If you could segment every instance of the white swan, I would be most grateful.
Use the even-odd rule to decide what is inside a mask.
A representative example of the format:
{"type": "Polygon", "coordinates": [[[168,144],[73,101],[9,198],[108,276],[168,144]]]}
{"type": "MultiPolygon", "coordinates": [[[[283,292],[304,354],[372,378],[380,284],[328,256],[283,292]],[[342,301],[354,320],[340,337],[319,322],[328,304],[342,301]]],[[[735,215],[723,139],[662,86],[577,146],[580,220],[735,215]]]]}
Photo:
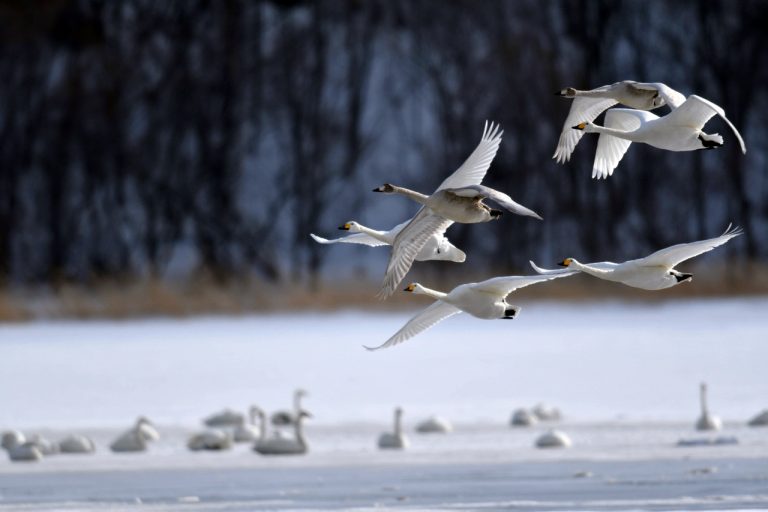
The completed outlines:
{"type": "Polygon", "coordinates": [[[531,261],[531,266],[540,274],[553,276],[578,272],[586,273],[598,278],[624,284],[628,286],[648,290],[658,290],[668,288],[692,280],[693,274],[680,272],[674,268],[677,264],[709,251],[727,242],[743,232],[739,227],[732,229],[730,224],[721,236],[715,238],[694,242],[675,245],[658,251],[646,257],[629,261],[619,264],[611,262],[603,262],[583,264],[572,258],[567,258],[558,264],[569,268],[561,270],[550,270],[541,268],[531,261]]]}
{"type": "Polygon", "coordinates": [[[302,411],[301,402],[302,398],[308,395],[307,391],[300,389],[295,389],[293,397],[293,411],[278,411],[272,414],[271,419],[271,423],[276,426],[281,426],[292,425],[300,412],[302,411]]]}
{"type": "Polygon", "coordinates": [[[95,452],[95,446],[93,442],[90,438],[80,435],[70,435],[59,441],[58,445],[61,453],[74,454],[86,454],[95,452]]]}
{"type": "Polygon", "coordinates": [[[120,436],[110,445],[110,449],[114,452],[134,452],[147,450],[148,442],[159,439],[159,434],[155,428],[147,418],[140,417],[132,428],[125,432],[120,436]]]}
{"type": "Polygon", "coordinates": [[[432,416],[417,424],[416,431],[420,433],[449,433],[453,431],[453,426],[447,419],[437,416],[432,416]]]}
{"type": "Polygon", "coordinates": [[[6,449],[10,460],[15,462],[22,461],[37,461],[43,459],[43,454],[38,445],[33,442],[25,442],[20,444],[11,446],[6,449]]]}
{"type": "Polygon", "coordinates": [[[8,449],[9,447],[16,446],[20,445],[26,442],[26,438],[22,432],[15,430],[9,430],[3,432],[2,437],[0,444],[4,449],[8,449]]]}
{"type": "Polygon", "coordinates": [[[239,424],[234,430],[233,437],[234,442],[238,443],[243,442],[252,442],[256,440],[261,436],[261,428],[256,424],[258,415],[256,411],[260,410],[255,406],[251,406],[249,410],[249,418],[247,423],[244,421],[239,424]]]}
{"type": "Polygon", "coordinates": [[[559,421],[562,416],[560,410],[557,408],[543,403],[539,403],[533,407],[531,411],[536,417],[540,421],[559,421]]]}
{"type": "MultiPolygon", "coordinates": [[[[309,235],[317,242],[323,244],[346,243],[364,244],[370,246],[377,246],[392,245],[396,236],[411,220],[411,218],[388,231],[382,231],[374,230],[362,225],[355,221],[349,221],[338,228],[354,233],[345,237],[334,239],[326,239],[313,234],[309,235]]],[[[466,259],[466,254],[455,246],[441,233],[435,233],[428,240],[415,257],[416,261],[442,260],[463,263],[466,259]]]]}
{"type": "Polygon", "coordinates": [[[27,438],[27,443],[35,445],[39,450],[43,456],[48,456],[60,453],[59,452],[59,447],[57,443],[54,443],[49,440],[38,434],[34,434],[27,438]]]}
{"type": "Polygon", "coordinates": [[[256,414],[260,417],[261,429],[261,435],[259,439],[255,444],[253,448],[257,453],[264,455],[299,455],[307,453],[308,447],[306,440],[303,433],[303,420],[312,416],[308,412],[301,410],[296,416],[293,422],[294,430],[294,438],[272,437],[268,439],[266,429],[266,418],[264,412],[257,408],[256,414]]]}
{"type": "Polygon", "coordinates": [[[381,434],[378,439],[378,447],[381,449],[406,449],[410,444],[408,438],[402,431],[402,424],[401,426],[403,412],[402,408],[398,407],[394,410],[394,427],[393,432],[386,432],[381,434]]]}
{"type": "Polygon", "coordinates": [[[709,413],[707,406],[707,387],[706,383],[700,383],[700,397],[701,415],[695,424],[696,430],[703,431],[714,431],[721,430],[722,426],[722,422],[720,418],[709,413]]]}
{"type": "Polygon", "coordinates": [[[377,347],[364,347],[369,350],[376,350],[392,346],[407,340],[441,321],[462,311],[482,319],[513,319],[521,308],[506,303],[506,298],[512,291],[534,284],[570,275],[573,273],[564,272],[541,276],[512,276],[498,277],[477,283],[470,283],[459,285],[448,294],[427,288],[417,283],[410,284],[404,291],[430,296],[437,301],[412,318],[386,342],[377,347]]]}
{"type": "Polygon", "coordinates": [[[751,419],[749,420],[748,425],[753,427],[760,426],[768,426],[768,408],[759,413],[751,419]]]}
{"type": "Polygon", "coordinates": [[[746,148],[742,137],[726,116],[722,108],[708,100],[692,94],[686,101],[662,118],[646,111],[627,109],[611,109],[606,114],[603,127],[589,122],[582,122],[572,127],[576,131],[587,133],[600,133],[593,166],[592,177],[597,179],[610,177],[632,142],[644,143],[660,149],[672,151],[692,151],[702,149],[711,149],[722,146],[723,138],[718,134],[706,134],[702,130],[707,121],[717,114],[731,127],[739,142],[742,152],[746,154],[746,148]]]}
{"type": "Polygon", "coordinates": [[[585,91],[577,90],[571,87],[559,91],[556,95],[574,99],[560,135],[557,147],[553,157],[559,164],[569,161],[572,153],[582,136],[584,132],[573,130],[572,127],[581,123],[589,123],[595,120],[603,111],[619,103],[635,109],[644,110],[651,110],[667,104],[672,110],[685,101],[685,96],[662,83],[643,83],[627,80],[585,91]]]}
{"type": "Polygon", "coordinates": [[[517,427],[530,426],[534,425],[538,423],[538,419],[536,415],[531,411],[525,408],[521,408],[514,411],[510,420],[510,425],[517,427]]]}
{"type": "Polygon", "coordinates": [[[187,443],[187,447],[193,451],[218,451],[230,449],[232,446],[232,439],[228,433],[218,429],[212,429],[197,433],[190,437],[187,443]]]}
{"type": "Polygon", "coordinates": [[[407,196],[422,205],[421,209],[395,237],[384,280],[378,295],[382,299],[392,294],[410,268],[414,260],[431,237],[442,235],[453,222],[466,223],[487,222],[497,218],[503,213],[499,210],[493,210],[483,203],[483,199],[489,199],[513,213],[542,219],[539,215],[515,202],[506,194],[484,186],[481,183],[499,147],[502,133],[498,125],[486,123],[485,128],[479,145],[457,171],[444,180],[432,195],[428,196],[408,189],[387,184],[378,187],[373,191],[407,196]]]}
{"type": "Polygon", "coordinates": [[[233,427],[243,422],[246,419],[242,413],[227,408],[217,413],[212,414],[203,420],[203,422],[206,426],[213,427],[233,427]]]}
{"type": "Polygon", "coordinates": [[[558,430],[549,430],[538,438],[535,443],[536,447],[541,448],[563,448],[572,446],[572,442],[569,436],[563,432],[558,430]]]}

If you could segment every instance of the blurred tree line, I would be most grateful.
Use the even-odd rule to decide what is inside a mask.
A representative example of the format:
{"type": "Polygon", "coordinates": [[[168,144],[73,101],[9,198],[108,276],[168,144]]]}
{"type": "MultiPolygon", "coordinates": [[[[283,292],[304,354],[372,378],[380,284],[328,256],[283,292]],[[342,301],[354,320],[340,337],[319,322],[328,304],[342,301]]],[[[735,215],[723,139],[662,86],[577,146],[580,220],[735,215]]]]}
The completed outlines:
{"type": "MultiPolygon", "coordinates": [[[[486,181],[545,216],[543,224],[507,216],[489,228],[453,226],[447,235],[477,263],[521,269],[531,257],[548,263],[567,254],[588,259],[629,259],[668,244],[718,235],[730,220],[744,227],[746,235],[727,247],[732,254],[754,261],[768,256],[768,180],[766,168],[768,2],[760,1],[673,0],[668,1],[538,0],[496,1],[379,0],[287,1],[21,0],[0,2],[0,279],[7,283],[91,282],[101,278],[163,277],[177,267],[193,272],[203,270],[222,280],[248,274],[269,281],[307,282],[315,279],[333,251],[310,241],[309,233],[333,234],[337,224],[354,218],[384,230],[409,217],[416,208],[398,199],[372,196],[370,188],[388,181],[428,192],[463,161],[479,140],[485,118],[502,122],[504,140],[486,181]],[[596,136],[585,136],[568,165],[559,166],[550,158],[571,102],[552,95],[565,86],[588,88],[623,79],[664,82],[686,94],[697,93],[721,105],[747,141],[748,153],[742,156],[728,127],[714,119],[707,131],[723,133],[727,143],[719,151],[672,153],[634,144],[612,178],[598,182],[590,178],[596,136]]],[[[347,256],[361,258],[372,253],[359,250],[347,256]]]]}

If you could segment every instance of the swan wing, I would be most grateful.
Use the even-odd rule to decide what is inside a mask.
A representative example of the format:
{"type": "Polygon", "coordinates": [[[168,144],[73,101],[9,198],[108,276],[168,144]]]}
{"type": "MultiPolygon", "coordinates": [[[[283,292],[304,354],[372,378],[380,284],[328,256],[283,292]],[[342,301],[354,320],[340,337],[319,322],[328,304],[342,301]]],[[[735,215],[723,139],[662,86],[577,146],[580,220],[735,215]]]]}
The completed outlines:
{"type": "MultiPolygon", "coordinates": [[[[632,141],[604,133],[600,133],[593,165],[592,178],[606,178],[611,175],[623,157],[632,141]]],[[[644,122],[659,118],[651,113],[646,111],[631,109],[611,109],[605,115],[604,127],[620,130],[626,132],[633,132],[640,128],[644,122]]]]}
{"type": "Polygon", "coordinates": [[[539,274],[546,275],[568,275],[580,272],[579,271],[565,268],[561,269],[546,269],[539,267],[531,260],[529,260],[529,263],[534,270],[539,274]]]}
{"type": "Polygon", "coordinates": [[[722,118],[731,129],[735,135],[739,143],[742,153],[746,154],[746,149],[744,141],[740,133],[726,116],[724,109],[709,100],[695,95],[691,95],[686,102],[686,104],[690,103],[689,111],[686,115],[693,120],[703,120],[698,128],[702,128],[707,121],[716,114],[722,118]]]}
{"type": "Polygon", "coordinates": [[[456,314],[461,313],[461,310],[445,302],[438,300],[412,318],[396,333],[384,343],[376,347],[371,347],[365,346],[366,349],[371,351],[389,347],[401,343],[426,330],[443,320],[456,314]]]}
{"type": "Polygon", "coordinates": [[[359,244],[374,247],[389,245],[365,233],[356,233],[346,236],[334,239],[327,239],[316,235],[310,232],[310,235],[317,243],[324,244],[346,243],[359,244]]]}
{"type": "Polygon", "coordinates": [[[671,269],[679,263],[709,251],[728,242],[731,239],[742,234],[742,229],[738,227],[733,227],[730,223],[724,233],[719,237],[688,243],[678,244],[658,251],[648,256],[637,261],[637,264],[641,266],[659,266],[671,269]]]}
{"type": "Polygon", "coordinates": [[[505,297],[513,291],[534,284],[572,275],[576,273],[576,270],[568,273],[525,276],[508,276],[498,277],[477,283],[468,285],[475,290],[493,294],[501,297],[505,297]]]}
{"type": "Polygon", "coordinates": [[[377,295],[379,298],[383,299],[391,295],[407,273],[416,257],[430,238],[436,234],[442,234],[453,222],[436,214],[429,208],[423,207],[412,220],[398,233],[393,242],[393,246],[382,285],[377,295]]]}
{"type": "Polygon", "coordinates": [[[441,183],[437,190],[452,188],[459,188],[469,185],[480,184],[487,173],[488,169],[498,150],[503,132],[500,129],[500,125],[492,122],[490,124],[486,121],[483,134],[479,144],[463,164],[452,174],[441,183]]]}
{"type": "MultiPolygon", "coordinates": [[[[559,163],[564,163],[570,160],[571,155],[584,133],[582,130],[574,130],[573,127],[583,122],[592,122],[604,111],[617,103],[616,100],[609,98],[594,98],[578,96],[573,101],[568,115],[563,126],[555,153],[552,158],[559,163]]],[[[605,86],[599,89],[606,89],[611,86],[605,86]]]]}
{"type": "Polygon", "coordinates": [[[686,101],[686,97],[681,93],[663,83],[658,82],[652,83],[631,82],[627,85],[636,89],[645,90],[653,90],[658,92],[659,96],[664,100],[664,104],[668,105],[671,110],[673,110],[677,108],[686,101]]]}
{"type": "Polygon", "coordinates": [[[537,213],[513,201],[511,197],[504,193],[483,185],[471,185],[460,188],[445,189],[446,191],[462,197],[475,197],[480,196],[491,200],[513,213],[520,215],[533,217],[538,219],[543,220],[537,213]]]}

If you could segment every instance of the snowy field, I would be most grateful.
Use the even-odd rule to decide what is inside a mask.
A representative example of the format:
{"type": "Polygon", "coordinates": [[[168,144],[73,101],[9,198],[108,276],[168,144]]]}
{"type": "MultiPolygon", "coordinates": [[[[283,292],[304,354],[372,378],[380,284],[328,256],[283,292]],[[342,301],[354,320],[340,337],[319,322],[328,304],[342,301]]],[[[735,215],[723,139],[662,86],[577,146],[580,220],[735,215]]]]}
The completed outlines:
{"type": "Polygon", "coordinates": [[[744,422],[768,406],[768,298],[656,303],[525,303],[519,317],[511,322],[482,321],[466,316],[454,317],[400,346],[370,354],[359,346],[383,343],[411,315],[401,314],[342,313],[118,322],[51,322],[0,326],[0,430],[13,428],[55,439],[72,432],[90,435],[97,443],[95,456],[59,455],[26,465],[0,458],[0,510],[244,510],[405,508],[410,510],[519,509],[544,510],[658,510],[768,508],[768,428],[748,428],[744,422]],[[241,445],[222,453],[190,453],[185,448],[186,437],[200,425],[200,418],[228,406],[245,411],[252,402],[269,411],[289,408],[292,390],[298,386],[310,391],[304,405],[314,416],[305,424],[311,454],[294,458],[263,458],[241,445]],[[566,418],[556,426],[571,435],[573,448],[543,452],[532,445],[545,426],[514,430],[507,425],[511,410],[540,402],[559,406],[566,418]],[[108,452],[108,443],[142,414],[156,422],[163,437],[144,454],[120,455],[108,452]],[[382,453],[374,447],[379,432],[391,429],[392,408],[401,405],[412,448],[402,453],[382,453]],[[710,410],[724,419],[725,428],[720,434],[697,434],[692,426],[699,413],[698,383],[708,382],[710,410]],[[413,424],[433,413],[454,421],[455,433],[436,437],[415,434],[413,424]],[[713,447],[677,447],[678,439],[734,435],[739,444],[713,447]]]}

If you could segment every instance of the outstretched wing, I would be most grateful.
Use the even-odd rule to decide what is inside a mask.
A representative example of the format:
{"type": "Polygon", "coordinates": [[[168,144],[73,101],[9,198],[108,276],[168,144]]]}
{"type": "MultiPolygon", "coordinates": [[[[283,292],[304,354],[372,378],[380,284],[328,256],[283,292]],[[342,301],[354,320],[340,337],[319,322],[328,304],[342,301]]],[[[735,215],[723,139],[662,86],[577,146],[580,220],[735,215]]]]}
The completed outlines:
{"type": "Polygon", "coordinates": [[[375,247],[382,246],[387,244],[371,236],[364,233],[355,233],[347,236],[334,239],[327,239],[311,233],[309,234],[317,243],[326,244],[345,243],[360,244],[375,247]]]}
{"type": "Polygon", "coordinates": [[[365,346],[366,349],[371,351],[389,347],[400,343],[428,329],[443,320],[456,314],[461,313],[461,310],[445,302],[439,300],[412,318],[396,333],[391,338],[381,345],[376,347],[371,347],[365,346]]]}
{"type": "Polygon", "coordinates": [[[539,274],[546,275],[563,275],[563,276],[577,273],[580,271],[565,268],[561,269],[546,269],[539,267],[531,260],[529,260],[529,263],[534,270],[539,274]]]}
{"type": "Polygon", "coordinates": [[[657,91],[658,95],[664,100],[664,104],[669,105],[670,110],[674,110],[686,101],[686,97],[679,92],[663,83],[658,82],[652,83],[632,82],[628,84],[628,86],[636,89],[645,90],[652,90],[657,91]]]}
{"type": "MultiPolygon", "coordinates": [[[[606,178],[611,175],[623,157],[632,141],[604,133],[600,133],[593,165],[592,178],[606,178]]],[[[605,127],[630,132],[639,129],[643,123],[659,117],[649,112],[632,109],[611,109],[606,114],[604,123],[605,127]]]]}
{"type": "Polygon", "coordinates": [[[446,189],[446,191],[462,197],[475,197],[479,196],[490,199],[511,212],[519,215],[530,216],[538,219],[543,220],[537,213],[513,201],[511,197],[504,193],[483,185],[471,185],[466,187],[451,189],[446,189]]]}
{"type": "Polygon", "coordinates": [[[508,276],[498,277],[470,285],[473,289],[497,295],[504,297],[513,291],[531,285],[575,274],[576,272],[571,273],[553,274],[526,276],[508,276]]]}
{"type": "Polygon", "coordinates": [[[638,265],[643,266],[659,266],[671,269],[681,262],[689,259],[709,251],[727,242],[731,239],[744,233],[741,228],[737,227],[732,228],[730,223],[724,233],[718,237],[690,243],[678,244],[658,251],[648,256],[637,261],[638,265]]]}
{"type": "Polygon", "coordinates": [[[560,135],[556,150],[552,158],[559,163],[564,163],[570,160],[571,155],[584,133],[582,130],[574,130],[573,127],[583,122],[592,122],[604,111],[617,103],[616,100],[609,98],[594,98],[579,96],[574,99],[560,135]]]}
{"type": "Polygon", "coordinates": [[[741,135],[733,124],[727,118],[723,109],[709,100],[696,95],[691,95],[684,103],[663,118],[671,124],[678,126],[693,127],[699,130],[715,115],[719,115],[728,125],[734,133],[738,140],[742,153],[746,153],[746,149],[744,141],[741,135]]]}
{"type": "Polygon", "coordinates": [[[452,188],[458,188],[470,185],[476,185],[481,183],[486,173],[498,150],[503,132],[498,124],[490,123],[486,121],[481,141],[465,162],[452,174],[441,183],[437,190],[452,188]]]}
{"type": "Polygon", "coordinates": [[[381,300],[392,294],[409,270],[414,260],[431,236],[443,233],[453,222],[434,213],[431,209],[423,207],[409,223],[395,237],[392,250],[383,282],[377,295],[381,300]]]}

